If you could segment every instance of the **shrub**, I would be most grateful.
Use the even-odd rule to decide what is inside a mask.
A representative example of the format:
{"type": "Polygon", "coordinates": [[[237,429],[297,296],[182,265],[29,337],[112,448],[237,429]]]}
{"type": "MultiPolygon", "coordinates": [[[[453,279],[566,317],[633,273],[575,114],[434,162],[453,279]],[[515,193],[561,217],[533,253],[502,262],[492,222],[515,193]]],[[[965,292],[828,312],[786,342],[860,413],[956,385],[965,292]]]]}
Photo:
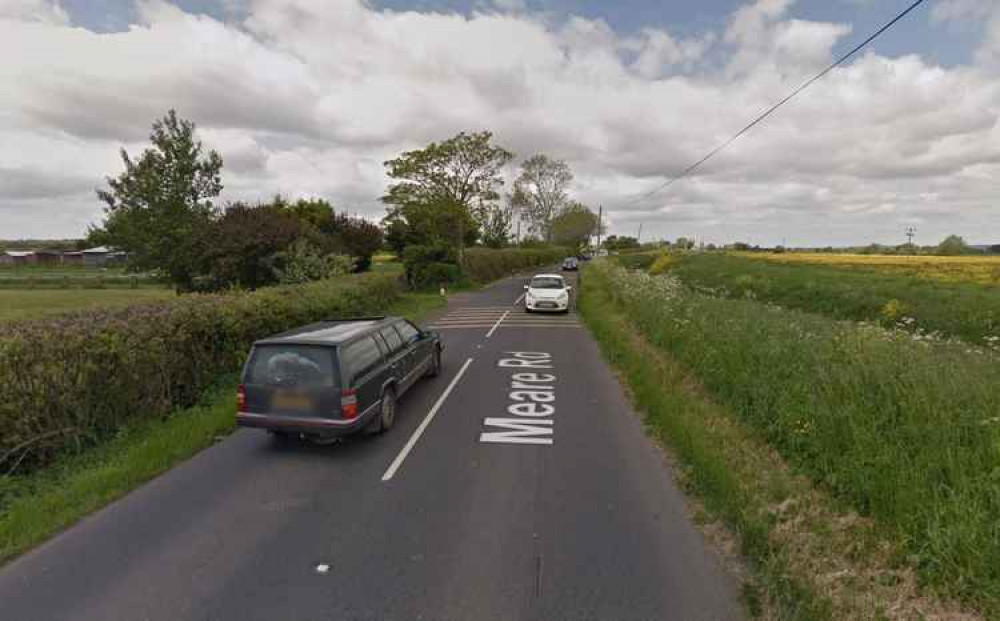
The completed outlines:
{"type": "Polygon", "coordinates": [[[465,251],[463,265],[465,274],[474,281],[483,283],[509,276],[515,272],[530,268],[551,265],[558,262],[571,253],[564,248],[550,246],[543,248],[515,248],[501,249],[473,248],[465,251]]]}
{"type": "Polygon", "coordinates": [[[0,324],[0,463],[0,473],[18,465],[21,470],[46,464],[63,452],[95,443],[131,420],[163,416],[176,408],[191,405],[220,374],[237,370],[252,340],[331,316],[371,313],[381,310],[398,295],[398,281],[391,276],[371,274],[229,295],[190,295],[159,304],[79,313],[56,319],[0,324]]]}

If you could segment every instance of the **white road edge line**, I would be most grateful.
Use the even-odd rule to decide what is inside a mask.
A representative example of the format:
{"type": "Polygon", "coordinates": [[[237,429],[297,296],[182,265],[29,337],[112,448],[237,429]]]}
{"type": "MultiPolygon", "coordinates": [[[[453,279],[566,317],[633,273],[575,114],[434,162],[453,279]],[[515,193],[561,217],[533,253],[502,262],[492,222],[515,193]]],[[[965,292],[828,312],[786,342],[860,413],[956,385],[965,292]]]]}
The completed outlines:
{"type": "Polygon", "coordinates": [[[468,358],[461,368],[435,403],[425,418],[415,431],[406,444],[383,475],[381,480],[384,482],[391,480],[432,420],[451,392],[460,380],[473,360],[472,358],[468,358]]]}
{"type": "Polygon", "coordinates": [[[485,336],[485,338],[490,338],[499,326],[503,321],[509,315],[510,311],[506,311],[496,322],[488,332],[485,336]]]}

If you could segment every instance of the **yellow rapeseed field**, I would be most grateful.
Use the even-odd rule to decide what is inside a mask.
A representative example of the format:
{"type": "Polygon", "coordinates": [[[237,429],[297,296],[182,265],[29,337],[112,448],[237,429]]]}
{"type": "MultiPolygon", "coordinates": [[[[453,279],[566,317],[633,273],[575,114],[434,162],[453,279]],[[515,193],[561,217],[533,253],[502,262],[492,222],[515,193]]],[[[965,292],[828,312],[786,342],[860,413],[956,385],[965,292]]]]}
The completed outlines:
{"type": "Polygon", "coordinates": [[[975,282],[983,284],[1000,284],[1000,256],[926,256],[807,253],[734,253],[745,257],[784,263],[802,263],[827,265],[837,267],[870,269],[938,280],[975,282]]]}

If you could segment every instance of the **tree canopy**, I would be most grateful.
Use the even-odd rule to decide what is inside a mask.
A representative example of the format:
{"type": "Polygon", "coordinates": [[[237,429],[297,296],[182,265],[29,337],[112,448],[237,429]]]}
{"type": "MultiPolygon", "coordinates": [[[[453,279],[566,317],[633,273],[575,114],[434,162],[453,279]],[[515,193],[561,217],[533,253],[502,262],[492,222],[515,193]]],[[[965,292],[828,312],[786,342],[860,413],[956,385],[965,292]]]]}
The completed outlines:
{"type": "Polygon", "coordinates": [[[196,271],[194,246],[210,223],[214,210],[212,199],[218,196],[223,187],[221,181],[222,157],[215,151],[204,152],[202,144],[195,136],[195,123],[179,118],[173,109],[166,116],[154,123],[149,137],[152,145],[134,161],[123,147],[120,153],[126,169],[116,178],[107,177],[108,188],[96,191],[98,196],[106,205],[106,220],[103,227],[104,234],[94,234],[128,254],[130,266],[140,270],[159,270],[180,289],[189,288],[196,271]]]}
{"type": "Polygon", "coordinates": [[[573,246],[578,248],[587,244],[591,235],[597,231],[598,221],[598,216],[584,204],[577,202],[571,202],[557,215],[553,218],[550,225],[552,241],[560,244],[573,246]]]}
{"type": "Polygon", "coordinates": [[[517,210],[524,214],[531,227],[531,232],[548,241],[552,239],[551,223],[568,202],[568,188],[574,177],[565,161],[554,160],[543,154],[537,154],[524,161],[521,165],[520,173],[514,183],[514,188],[511,198],[511,202],[517,210]]]}

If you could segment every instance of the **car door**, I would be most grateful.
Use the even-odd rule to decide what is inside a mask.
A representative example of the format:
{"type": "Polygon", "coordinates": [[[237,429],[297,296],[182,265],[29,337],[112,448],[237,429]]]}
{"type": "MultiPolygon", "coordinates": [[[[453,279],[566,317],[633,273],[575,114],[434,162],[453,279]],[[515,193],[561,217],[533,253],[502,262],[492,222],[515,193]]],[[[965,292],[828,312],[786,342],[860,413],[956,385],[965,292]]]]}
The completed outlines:
{"type": "Polygon", "coordinates": [[[379,330],[379,334],[388,349],[387,360],[392,373],[397,382],[400,394],[408,388],[408,375],[410,368],[406,350],[398,334],[391,326],[385,326],[379,330]]]}
{"type": "Polygon", "coordinates": [[[382,348],[372,335],[366,335],[352,342],[345,348],[344,357],[351,369],[352,375],[351,387],[356,391],[359,415],[363,415],[380,401],[382,387],[384,383],[385,373],[384,355],[382,348]]]}
{"type": "Polygon", "coordinates": [[[421,372],[427,368],[432,354],[432,344],[429,339],[422,338],[422,332],[408,321],[402,320],[394,324],[394,328],[397,330],[404,345],[407,349],[407,356],[409,360],[410,373],[412,374],[411,383],[416,381],[421,376],[421,372]]]}

